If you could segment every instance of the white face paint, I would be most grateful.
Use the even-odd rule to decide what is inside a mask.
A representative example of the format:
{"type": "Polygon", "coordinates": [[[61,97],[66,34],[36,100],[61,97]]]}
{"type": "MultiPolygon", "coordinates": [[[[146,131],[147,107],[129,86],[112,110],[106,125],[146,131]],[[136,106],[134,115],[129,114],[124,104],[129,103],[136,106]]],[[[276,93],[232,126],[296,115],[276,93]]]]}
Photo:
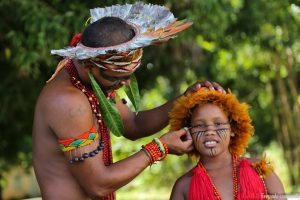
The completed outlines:
{"type": "Polygon", "coordinates": [[[214,157],[222,153],[222,152],[229,151],[228,149],[230,141],[230,136],[235,135],[231,131],[230,124],[228,118],[222,109],[217,106],[213,104],[206,104],[195,107],[193,111],[191,119],[191,126],[190,130],[195,147],[199,154],[202,156],[214,157]]]}

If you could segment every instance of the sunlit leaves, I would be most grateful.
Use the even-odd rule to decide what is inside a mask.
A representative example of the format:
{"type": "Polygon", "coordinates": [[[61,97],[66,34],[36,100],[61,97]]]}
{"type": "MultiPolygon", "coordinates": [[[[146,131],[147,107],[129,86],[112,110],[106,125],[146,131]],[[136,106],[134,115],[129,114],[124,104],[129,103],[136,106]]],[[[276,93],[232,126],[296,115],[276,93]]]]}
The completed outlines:
{"type": "Polygon", "coordinates": [[[199,46],[203,49],[208,51],[212,51],[214,50],[216,46],[214,42],[211,42],[204,40],[203,36],[199,35],[196,37],[196,40],[199,46]]]}

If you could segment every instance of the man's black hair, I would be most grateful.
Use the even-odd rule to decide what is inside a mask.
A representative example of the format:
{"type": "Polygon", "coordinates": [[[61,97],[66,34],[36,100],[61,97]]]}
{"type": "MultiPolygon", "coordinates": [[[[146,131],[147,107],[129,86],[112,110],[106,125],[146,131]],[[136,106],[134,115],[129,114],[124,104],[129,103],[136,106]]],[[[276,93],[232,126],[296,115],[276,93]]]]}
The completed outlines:
{"type": "Polygon", "coordinates": [[[133,27],[129,25],[123,20],[119,18],[115,17],[104,17],[93,23],[88,26],[84,31],[82,35],[81,42],[84,45],[90,47],[104,47],[117,45],[128,41],[134,37],[135,33],[133,27]]]}

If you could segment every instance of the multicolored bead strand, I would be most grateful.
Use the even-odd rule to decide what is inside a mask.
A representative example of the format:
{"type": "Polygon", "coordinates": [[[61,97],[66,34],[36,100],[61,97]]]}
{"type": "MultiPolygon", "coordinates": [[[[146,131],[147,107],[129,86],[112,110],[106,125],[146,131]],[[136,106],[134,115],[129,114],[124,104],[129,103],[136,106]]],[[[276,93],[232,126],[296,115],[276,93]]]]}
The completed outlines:
{"type": "Polygon", "coordinates": [[[73,158],[74,159],[69,160],[70,165],[71,164],[75,164],[74,163],[83,161],[88,158],[91,157],[93,157],[101,151],[103,150],[104,144],[102,140],[101,139],[99,146],[94,150],[88,153],[83,153],[82,156],[73,158]]]}
{"type": "Polygon", "coordinates": [[[163,142],[158,138],[154,138],[153,141],[147,144],[142,146],[142,149],[150,159],[151,163],[152,164],[156,162],[156,161],[160,161],[164,159],[168,154],[168,149],[165,143],[163,142]]]}

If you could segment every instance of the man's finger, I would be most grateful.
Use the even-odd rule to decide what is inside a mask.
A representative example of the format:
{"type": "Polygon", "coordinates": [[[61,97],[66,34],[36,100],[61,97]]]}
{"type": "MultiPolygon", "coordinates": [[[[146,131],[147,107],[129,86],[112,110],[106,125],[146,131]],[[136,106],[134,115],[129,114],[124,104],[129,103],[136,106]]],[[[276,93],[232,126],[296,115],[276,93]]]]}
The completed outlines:
{"type": "Polygon", "coordinates": [[[200,89],[201,87],[201,83],[199,82],[198,81],[195,85],[196,89],[200,89]]]}
{"type": "Polygon", "coordinates": [[[194,146],[192,144],[189,148],[188,146],[187,152],[190,152],[194,150],[194,146]]]}
{"type": "Polygon", "coordinates": [[[192,86],[191,89],[194,93],[195,92],[198,91],[201,87],[201,85],[200,84],[196,84],[192,86]]]}
{"type": "Polygon", "coordinates": [[[186,135],[184,136],[186,136],[186,140],[192,140],[191,134],[188,128],[186,127],[182,128],[186,131],[186,135]]]}
{"type": "Polygon", "coordinates": [[[192,140],[192,137],[189,131],[186,135],[186,139],[188,140],[192,140]]]}
{"type": "Polygon", "coordinates": [[[217,90],[222,93],[226,94],[226,92],[218,83],[214,82],[212,82],[212,83],[217,90]]]}
{"type": "Polygon", "coordinates": [[[193,150],[193,141],[191,140],[187,140],[183,142],[182,146],[185,152],[191,152],[189,151],[193,150]]]}
{"type": "Polygon", "coordinates": [[[210,90],[215,90],[215,89],[212,83],[208,81],[205,81],[204,84],[205,88],[206,87],[210,90]]]}
{"type": "Polygon", "coordinates": [[[187,136],[189,133],[189,129],[186,127],[183,128],[177,131],[178,136],[182,137],[183,136],[187,136]]]}
{"type": "Polygon", "coordinates": [[[183,142],[185,147],[187,147],[192,146],[193,142],[192,140],[186,140],[184,141],[183,142]]]}
{"type": "Polygon", "coordinates": [[[173,135],[177,138],[181,140],[181,142],[188,141],[186,140],[191,141],[192,141],[189,135],[188,129],[187,128],[183,128],[179,130],[173,132],[173,135]]]}

